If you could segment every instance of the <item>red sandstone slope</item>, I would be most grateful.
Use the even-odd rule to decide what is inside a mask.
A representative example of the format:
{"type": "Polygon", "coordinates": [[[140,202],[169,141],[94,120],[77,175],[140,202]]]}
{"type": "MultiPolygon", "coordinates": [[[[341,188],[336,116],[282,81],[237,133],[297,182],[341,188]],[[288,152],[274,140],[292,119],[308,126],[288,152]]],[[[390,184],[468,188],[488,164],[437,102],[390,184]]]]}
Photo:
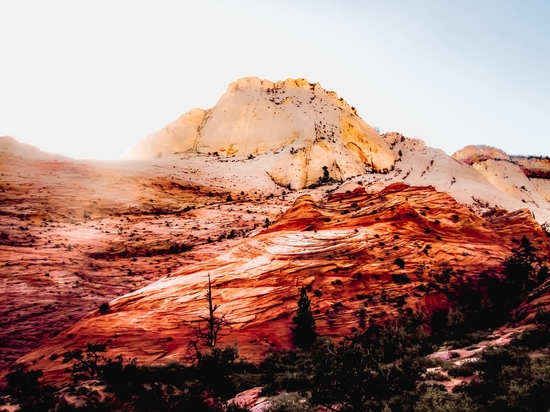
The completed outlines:
{"type": "Polygon", "coordinates": [[[362,188],[330,196],[325,202],[315,203],[310,196],[303,196],[273,225],[254,237],[244,240],[225,254],[202,263],[182,267],[157,282],[111,302],[109,311],[102,315],[97,310],[20,361],[27,362],[38,360],[38,367],[50,372],[59,371],[65,366],[49,357],[90,342],[108,342],[111,356],[137,357],[139,363],[161,363],[185,357],[189,341],[197,339],[198,318],[206,314],[204,294],[207,286],[207,274],[212,278],[214,299],[233,326],[220,334],[219,345],[237,344],[242,355],[257,360],[274,348],[289,348],[291,344],[291,320],[301,285],[308,287],[319,332],[337,338],[347,334],[359,326],[356,310],[366,306],[368,318],[374,320],[394,315],[399,308],[424,306],[429,313],[434,306],[445,305],[443,295],[433,286],[425,286],[448,266],[455,270],[448,283],[458,283],[464,278],[471,279],[482,273],[494,274],[520,238],[525,235],[544,253],[550,252],[550,242],[527,210],[485,219],[479,217],[447,195],[428,187],[409,187],[403,184],[394,184],[375,194],[368,194],[362,188]],[[394,263],[398,257],[406,263],[402,270],[394,263]]]}
{"type": "Polygon", "coordinates": [[[260,230],[266,218],[273,220],[292,203],[292,197],[280,197],[282,190],[265,178],[272,187],[260,184],[251,177],[246,181],[232,177],[238,164],[204,160],[198,168],[191,160],[175,167],[170,164],[127,162],[86,162],[43,154],[29,157],[26,146],[19,150],[0,151],[0,333],[0,371],[19,358],[71,325],[103,303],[147,285],[178,268],[217,256],[249,234],[260,230]],[[216,172],[216,168],[224,169],[225,173],[216,172]]]}

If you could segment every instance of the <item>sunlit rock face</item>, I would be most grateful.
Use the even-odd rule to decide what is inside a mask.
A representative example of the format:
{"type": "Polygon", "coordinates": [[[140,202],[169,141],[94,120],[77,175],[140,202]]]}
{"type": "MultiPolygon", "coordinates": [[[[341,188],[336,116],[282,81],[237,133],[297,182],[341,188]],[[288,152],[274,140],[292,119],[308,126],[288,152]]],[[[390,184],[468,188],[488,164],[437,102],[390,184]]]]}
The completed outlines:
{"type": "Polygon", "coordinates": [[[539,221],[550,221],[550,158],[529,156],[523,157],[515,156],[511,157],[501,150],[486,146],[468,146],[453,154],[453,158],[465,164],[469,165],[476,170],[492,185],[504,194],[525,204],[536,215],[540,216],[539,221]]]}
{"type": "Polygon", "coordinates": [[[483,145],[469,145],[458,151],[451,156],[457,160],[465,162],[470,164],[478,161],[482,159],[510,160],[510,157],[503,151],[497,148],[489,146],[483,145]]]}
{"type": "Polygon", "coordinates": [[[275,222],[256,235],[243,240],[224,254],[202,263],[183,266],[156,282],[110,302],[110,308],[104,315],[97,310],[20,360],[26,362],[38,361],[37,366],[58,377],[64,367],[59,360],[49,361],[51,356],[90,342],[109,342],[109,356],[122,354],[143,364],[168,362],[185,358],[191,341],[203,344],[197,333],[201,317],[206,315],[206,294],[208,274],[212,280],[214,302],[230,324],[219,335],[219,346],[236,344],[241,355],[256,361],[272,350],[291,348],[291,327],[300,287],[308,288],[319,333],[338,339],[365,327],[359,316],[359,309],[366,308],[365,322],[380,322],[408,308],[425,311],[428,315],[448,303],[440,288],[474,281],[480,276],[498,276],[503,262],[522,236],[527,236],[542,254],[550,253],[550,241],[528,210],[520,210],[509,214],[501,212],[483,218],[449,196],[430,187],[412,187],[399,183],[390,185],[380,192],[367,193],[361,185],[338,191],[322,201],[316,201],[309,195],[302,196],[275,222]],[[448,278],[442,281],[440,276],[445,270],[448,278]]]}
{"type": "Polygon", "coordinates": [[[263,168],[277,184],[299,189],[318,182],[326,167],[331,178],[344,179],[373,170],[380,171],[389,170],[393,167],[396,157],[378,133],[358,116],[356,110],[350,106],[334,92],[326,91],[317,83],[312,84],[303,79],[280,81],[275,83],[252,77],[242,79],[230,84],[226,92],[214,107],[208,110],[194,109],[152,135],[137,143],[123,155],[124,159],[151,160],[171,154],[184,152],[210,154],[222,156],[261,156],[259,167],[263,168]]]}
{"type": "Polygon", "coordinates": [[[281,196],[283,189],[275,185],[268,176],[255,170],[253,160],[243,172],[244,162],[224,163],[221,158],[205,157],[158,159],[153,162],[101,161],[81,161],[47,153],[9,137],[0,137],[0,303],[2,318],[0,333],[0,377],[10,364],[68,327],[102,304],[153,282],[178,268],[206,260],[224,253],[249,234],[260,231],[266,219],[273,221],[291,205],[295,194],[281,196]]]}

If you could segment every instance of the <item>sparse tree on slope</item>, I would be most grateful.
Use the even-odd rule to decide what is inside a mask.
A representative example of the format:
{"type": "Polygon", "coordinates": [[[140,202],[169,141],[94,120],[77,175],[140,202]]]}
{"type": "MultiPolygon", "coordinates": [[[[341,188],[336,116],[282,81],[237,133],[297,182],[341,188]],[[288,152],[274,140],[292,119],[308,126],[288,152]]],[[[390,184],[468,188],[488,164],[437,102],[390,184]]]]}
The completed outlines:
{"type": "Polygon", "coordinates": [[[207,325],[205,330],[202,329],[199,322],[199,335],[209,347],[214,348],[216,345],[218,334],[221,328],[229,324],[225,318],[225,314],[221,316],[217,316],[215,313],[219,306],[219,305],[213,303],[212,291],[210,275],[208,275],[208,290],[205,296],[208,302],[207,308],[208,310],[208,316],[200,316],[201,319],[205,321],[207,325]]]}

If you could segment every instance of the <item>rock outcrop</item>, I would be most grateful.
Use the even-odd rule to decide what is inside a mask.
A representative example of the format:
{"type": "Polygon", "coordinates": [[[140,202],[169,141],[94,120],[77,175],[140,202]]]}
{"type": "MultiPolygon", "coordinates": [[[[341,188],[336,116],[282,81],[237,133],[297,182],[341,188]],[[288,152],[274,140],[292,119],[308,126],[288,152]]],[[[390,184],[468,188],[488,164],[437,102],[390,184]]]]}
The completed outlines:
{"type": "Polygon", "coordinates": [[[207,110],[193,109],[162,129],[134,145],[123,155],[123,159],[150,160],[176,153],[190,153],[246,157],[262,156],[258,166],[265,170],[277,184],[298,189],[317,183],[324,175],[325,166],[330,177],[337,180],[344,179],[371,171],[388,171],[393,167],[396,157],[378,133],[358,116],[356,110],[350,106],[334,92],[325,91],[318,83],[312,84],[303,79],[280,81],[275,83],[253,77],[240,79],[229,85],[227,91],[213,108],[207,110]]]}
{"type": "Polygon", "coordinates": [[[510,156],[501,150],[486,146],[469,146],[453,154],[453,158],[474,168],[498,190],[512,198],[523,203],[537,215],[542,216],[539,220],[550,221],[550,159],[542,157],[528,157],[510,156]]]}
{"type": "Polygon", "coordinates": [[[453,154],[452,157],[457,160],[465,163],[470,164],[477,162],[481,160],[491,159],[500,160],[505,160],[510,161],[510,157],[503,151],[497,148],[491,146],[481,145],[469,145],[458,151],[453,154]]]}
{"type": "Polygon", "coordinates": [[[295,194],[281,196],[282,191],[264,174],[255,172],[251,165],[244,173],[241,169],[242,163],[200,158],[176,159],[177,169],[172,163],[159,161],[149,163],[125,162],[80,161],[46,153],[10,138],[0,138],[0,289],[2,316],[0,323],[0,374],[8,365],[68,327],[102,304],[151,283],[179,267],[203,261],[219,255],[247,235],[259,231],[267,219],[273,221],[292,204],[295,194]]]}
{"type": "MultiPolygon", "coordinates": [[[[352,180],[361,181],[370,188],[380,190],[391,183],[402,182],[412,185],[433,185],[437,190],[446,192],[458,201],[468,205],[483,214],[495,206],[510,211],[514,211],[526,208],[530,210],[537,221],[542,224],[550,221],[550,179],[530,177],[523,171],[525,167],[521,166],[500,150],[488,147],[469,146],[451,157],[441,150],[427,146],[422,140],[406,137],[399,133],[390,132],[382,135],[390,147],[398,157],[394,169],[386,174],[367,174],[352,180]]],[[[545,161],[542,157],[536,164],[538,165],[545,161]]]]}
{"type": "Polygon", "coordinates": [[[550,253],[550,241],[527,209],[482,218],[446,194],[429,187],[410,187],[404,184],[394,184],[377,193],[368,193],[361,187],[332,195],[325,201],[317,202],[307,195],[297,199],[293,206],[274,223],[260,233],[243,241],[222,255],[202,263],[181,267],[155,283],[110,302],[108,311],[101,313],[98,309],[24,358],[22,362],[34,362],[53,377],[65,367],[54,356],[90,342],[108,342],[111,356],[136,357],[140,363],[162,363],[185,358],[190,341],[201,342],[197,335],[200,317],[205,315],[207,275],[212,279],[213,299],[230,324],[218,336],[219,345],[237,344],[241,355],[257,361],[272,349],[291,348],[291,328],[300,286],[308,288],[319,333],[338,339],[364,327],[370,322],[380,322],[408,308],[430,312],[446,305],[446,298],[434,284],[439,283],[445,287],[471,282],[480,276],[497,276],[503,262],[522,236],[528,236],[542,254],[550,253]]]}

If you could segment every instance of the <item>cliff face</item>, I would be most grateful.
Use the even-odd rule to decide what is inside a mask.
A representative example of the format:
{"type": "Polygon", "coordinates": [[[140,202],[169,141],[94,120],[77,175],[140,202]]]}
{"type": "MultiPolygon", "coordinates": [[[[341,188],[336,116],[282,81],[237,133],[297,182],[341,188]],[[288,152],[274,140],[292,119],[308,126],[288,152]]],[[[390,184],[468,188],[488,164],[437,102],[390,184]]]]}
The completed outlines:
{"type": "Polygon", "coordinates": [[[364,122],[350,106],[333,92],[327,92],[318,83],[310,84],[304,79],[280,81],[275,83],[257,78],[244,78],[230,84],[227,91],[213,108],[207,110],[195,109],[183,115],[177,120],[133,146],[123,155],[123,159],[135,159],[148,160],[183,152],[245,157],[261,156],[260,167],[268,173],[276,184],[299,189],[318,182],[326,167],[332,179],[344,179],[373,170],[388,170],[392,168],[396,157],[377,132],[364,122]]]}
{"type": "Polygon", "coordinates": [[[308,288],[319,333],[338,338],[361,329],[359,309],[366,308],[366,322],[382,320],[410,307],[431,312],[434,308],[446,305],[446,299],[433,284],[443,282],[446,286],[469,281],[481,275],[494,276],[519,239],[525,234],[543,254],[550,252],[550,241],[528,211],[522,210],[489,218],[480,217],[447,195],[429,187],[410,187],[404,184],[394,184],[377,193],[367,193],[361,185],[352,190],[343,190],[320,202],[307,195],[301,197],[273,224],[258,234],[242,241],[224,254],[205,262],[181,267],[158,281],[110,302],[110,310],[103,314],[97,310],[20,360],[25,362],[38,361],[37,366],[54,375],[64,366],[58,361],[49,361],[50,356],[92,342],[109,342],[111,356],[121,353],[142,363],[163,363],[185,357],[191,340],[201,342],[197,335],[200,317],[205,315],[207,276],[211,276],[214,301],[230,323],[219,335],[219,345],[237,344],[241,355],[255,361],[274,349],[291,347],[291,321],[301,286],[308,288]],[[448,279],[441,280],[442,273],[447,273],[448,279]]]}
{"type": "Polygon", "coordinates": [[[0,370],[70,326],[103,303],[145,286],[178,268],[218,256],[248,235],[259,231],[267,219],[273,221],[292,204],[295,195],[281,196],[282,190],[265,175],[251,168],[243,173],[241,164],[210,158],[177,159],[178,168],[171,163],[111,162],[78,161],[64,157],[50,155],[10,138],[0,138],[0,290],[2,319],[0,323],[0,370]]]}
{"type": "Polygon", "coordinates": [[[474,168],[497,189],[508,196],[524,203],[532,210],[534,214],[542,217],[539,221],[550,221],[550,159],[542,157],[526,157],[510,156],[501,150],[484,146],[469,146],[453,154],[453,158],[474,168]]]}

